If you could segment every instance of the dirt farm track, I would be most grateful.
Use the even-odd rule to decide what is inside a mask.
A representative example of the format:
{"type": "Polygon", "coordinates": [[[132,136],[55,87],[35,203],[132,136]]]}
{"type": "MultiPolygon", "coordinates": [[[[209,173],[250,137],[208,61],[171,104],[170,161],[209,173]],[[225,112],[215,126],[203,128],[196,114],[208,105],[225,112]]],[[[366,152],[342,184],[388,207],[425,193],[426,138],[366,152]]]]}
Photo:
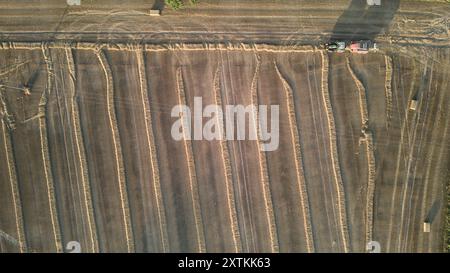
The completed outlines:
{"type": "Polygon", "coordinates": [[[379,241],[382,252],[444,252],[445,215],[447,204],[446,187],[450,179],[450,31],[450,4],[403,0],[353,26],[349,22],[358,17],[359,1],[204,1],[176,12],[165,7],[159,19],[144,14],[153,1],[83,1],[80,7],[68,7],[64,1],[29,1],[21,3],[0,0],[0,252],[65,252],[68,242],[79,241],[82,252],[365,252],[368,241],[379,241]],[[171,135],[173,105],[184,104],[193,107],[195,97],[202,97],[204,105],[280,105],[280,140],[278,150],[263,152],[260,140],[195,140],[175,141],[171,135]],[[328,53],[319,46],[331,37],[350,38],[373,38],[381,44],[379,52],[363,55],[328,53]],[[423,221],[431,222],[431,232],[424,232],[423,221]],[[373,26],[362,34],[360,28],[365,24],[373,26]],[[410,109],[410,101],[417,101],[416,110],[410,109]]]}

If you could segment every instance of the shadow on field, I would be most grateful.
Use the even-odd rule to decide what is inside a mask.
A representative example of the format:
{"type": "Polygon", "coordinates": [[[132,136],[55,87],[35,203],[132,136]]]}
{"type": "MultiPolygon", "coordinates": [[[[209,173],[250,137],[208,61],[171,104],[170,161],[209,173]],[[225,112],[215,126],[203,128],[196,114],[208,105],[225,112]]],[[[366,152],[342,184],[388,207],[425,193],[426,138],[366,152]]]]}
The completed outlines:
{"type": "Polygon", "coordinates": [[[163,10],[165,6],[165,0],[155,0],[155,1],[151,9],[154,10],[158,10],[163,11],[163,10]]]}
{"type": "Polygon", "coordinates": [[[431,223],[433,222],[437,214],[438,213],[441,206],[441,202],[440,200],[436,200],[433,204],[427,216],[426,217],[425,221],[431,223]]]}
{"type": "Polygon", "coordinates": [[[395,14],[399,8],[400,0],[381,0],[381,6],[371,6],[367,5],[367,0],[352,0],[350,5],[346,11],[340,16],[332,32],[331,40],[345,39],[348,40],[357,40],[366,39],[373,40],[378,35],[386,32],[395,14]]]}

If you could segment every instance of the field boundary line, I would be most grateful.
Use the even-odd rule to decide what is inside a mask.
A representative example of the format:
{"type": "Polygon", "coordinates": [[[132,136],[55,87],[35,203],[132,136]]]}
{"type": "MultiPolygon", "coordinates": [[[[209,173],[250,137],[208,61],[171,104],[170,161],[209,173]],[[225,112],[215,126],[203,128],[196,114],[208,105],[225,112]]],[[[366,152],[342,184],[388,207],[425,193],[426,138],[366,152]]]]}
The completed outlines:
{"type": "Polygon", "coordinates": [[[38,120],[39,122],[39,128],[42,160],[43,160],[44,173],[47,186],[47,190],[49,206],[54,238],[55,240],[56,252],[63,252],[63,247],[62,242],[61,231],[58,216],[52,170],[51,172],[50,157],[48,147],[47,124],[45,115],[46,113],[48,96],[50,93],[53,86],[54,73],[52,60],[50,54],[50,49],[45,44],[41,44],[41,48],[47,71],[47,85],[41,96],[39,103],[38,112],[41,115],[38,120]]]}
{"type": "Polygon", "coordinates": [[[294,149],[295,157],[294,155],[295,162],[297,185],[299,190],[300,196],[300,205],[302,210],[305,233],[308,252],[311,253],[315,251],[313,235],[312,231],[310,207],[309,206],[309,199],[304,174],[303,161],[296,117],[295,106],[293,98],[294,92],[286,80],[281,73],[276,62],[274,60],[274,65],[277,73],[279,77],[282,82],[286,95],[286,100],[288,111],[288,116],[291,139],[291,143],[294,149]]]}
{"type": "Polygon", "coordinates": [[[337,203],[339,214],[340,231],[343,242],[345,252],[349,252],[350,248],[349,243],[349,237],[347,221],[347,214],[346,210],[344,186],[342,180],[337,149],[337,142],[334,116],[329,93],[328,79],[329,67],[329,63],[328,56],[325,56],[324,52],[320,51],[322,62],[322,71],[321,88],[324,107],[327,113],[327,118],[329,130],[329,137],[330,149],[332,154],[331,159],[334,179],[337,192],[338,201],[337,203]]]}
{"type": "Polygon", "coordinates": [[[127,192],[127,188],[123,162],[123,158],[119,135],[119,133],[114,105],[114,90],[112,74],[107,60],[105,54],[100,48],[94,51],[97,57],[105,76],[106,82],[107,103],[108,117],[111,129],[114,149],[115,160],[119,186],[120,195],[123,217],[127,247],[129,253],[135,252],[134,238],[133,234],[127,192]]]}
{"type": "Polygon", "coordinates": [[[18,239],[17,239],[20,252],[22,253],[27,252],[26,240],[25,237],[23,217],[19,188],[15,166],[15,161],[11,144],[10,139],[10,134],[6,132],[7,129],[2,118],[1,120],[5,152],[6,157],[6,161],[8,168],[8,174],[10,182],[11,188],[11,193],[13,198],[15,221],[18,239]]]}
{"type": "Polygon", "coordinates": [[[81,133],[81,124],[79,118],[79,112],[77,103],[75,102],[76,92],[76,87],[75,83],[76,79],[76,75],[72,49],[66,46],[65,53],[70,79],[70,84],[72,89],[69,88],[70,101],[71,105],[71,109],[70,113],[72,118],[72,123],[74,130],[73,134],[74,136],[76,147],[76,156],[79,161],[79,168],[78,172],[81,172],[82,185],[83,187],[84,203],[87,215],[87,219],[91,244],[91,251],[94,253],[99,252],[97,229],[96,228],[95,217],[91,192],[89,174],[84,146],[79,143],[84,143],[82,134],[81,133]],[[71,94],[70,90],[74,91],[71,94]]]}
{"type": "MultiPolygon", "coordinates": [[[[193,208],[194,218],[196,228],[198,245],[198,251],[201,253],[207,252],[206,251],[205,237],[203,227],[203,222],[201,216],[201,208],[199,202],[199,197],[197,181],[197,177],[195,167],[195,163],[193,155],[192,144],[186,135],[186,131],[185,128],[189,125],[185,125],[182,118],[183,140],[185,148],[185,154],[187,158],[187,162],[188,168],[191,196],[193,208]]],[[[177,88],[178,99],[180,105],[187,105],[186,102],[185,92],[181,68],[177,68],[176,74],[177,88]]]]}
{"type": "MultiPolygon", "coordinates": [[[[266,215],[268,223],[271,246],[271,251],[275,253],[279,252],[279,243],[277,233],[277,229],[274,216],[273,205],[269,183],[269,179],[267,167],[266,153],[262,150],[261,145],[261,141],[258,137],[257,144],[259,163],[260,173],[263,191],[263,199],[264,197],[266,215]]],[[[254,128],[258,135],[260,135],[259,117],[258,106],[258,98],[257,87],[256,85],[258,80],[261,63],[260,56],[255,53],[255,57],[257,61],[257,66],[256,66],[251,85],[251,102],[253,106],[252,117],[253,115],[253,122],[254,128]]]]}
{"type": "MultiPolygon", "coordinates": [[[[230,157],[229,152],[226,141],[224,137],[224,127],[223,120],[218,116],[217,116],[219,124],[219,133],[222,138],[220,141],[221,154],[222,158],[223,166],[225,174],[227,197],[228,206],[234,245],[236,253],[242,252],[242,248],[240,232],[237,217],[237,211],[235,205],[235,196],[233,186],[232,170],[230,161],[230,157]]],[[[220,71],[219,64],[214,76],[214,96],[216,105],[222,110],[222,102],[220,88],[220,77],[219,75],[220,71]]]]}
{"type": "Polygon", "coordinates": [[[162,193],[160,183],[159,165],[156,154],[156,147],[154,137],[150,105],[148,97],[148,92],[146,74],[145,65],[144,67],[145,59],[143,48],[137,48],[136,50],[140,88],[140,92],[145,120],[145,127],[149,156],[150,154],[152,172],[153,188],[156,199],[156,204],[157,208],[161,240],[163,252],[169,252],[169,244],[167,230],[165,210],[162,198],[162,193]]]}

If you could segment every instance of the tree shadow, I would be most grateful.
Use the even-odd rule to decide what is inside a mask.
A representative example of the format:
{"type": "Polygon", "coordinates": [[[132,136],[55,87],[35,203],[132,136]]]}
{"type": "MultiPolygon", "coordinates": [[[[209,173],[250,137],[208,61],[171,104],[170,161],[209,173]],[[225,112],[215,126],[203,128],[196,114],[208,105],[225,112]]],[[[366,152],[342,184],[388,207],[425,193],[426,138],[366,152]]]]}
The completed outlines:
{"type": "Polygon", "coordinates": [[[165,0],[155,0],[155,1],[151,9],[154,10],[158,10],[163,11],[163,10],[165,6],[165,0]]]}
{"type": "Polygon", "coordinates": [[[433,222],[435,218],[438,213],[441,206],[441,202],[440,200],[436,200],[433,204],[428,213],[426,217],[425,222],[431,223],[433,222]]]}
{"type": "Polygon", "coordinates": [[[340,16],[334,28],[330,38],[332,41],[341,39],[350,40],[374,40],[377,35],[385,33],[397,11],[399,8],[400,0],[382,0],[380,6],[371,6],[367,5],[367,0],[352,0],[350,5],[346,11],[340,16]]]}

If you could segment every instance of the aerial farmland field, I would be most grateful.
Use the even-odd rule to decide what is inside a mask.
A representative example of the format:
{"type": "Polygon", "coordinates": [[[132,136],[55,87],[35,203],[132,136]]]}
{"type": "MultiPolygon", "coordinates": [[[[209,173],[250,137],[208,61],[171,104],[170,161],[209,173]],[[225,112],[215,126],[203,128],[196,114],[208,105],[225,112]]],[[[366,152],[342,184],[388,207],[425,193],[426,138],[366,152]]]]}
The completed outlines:
{"type": "MultiPolygon", "coordinates": [[[[69,242],[77,242],[83,252],[367,252],[369,243],[378,242],[382,252],[447,252],[447,187],[450,180],[450,59],[449,4],[437,1],[393,1],[370,14],[365,1],[203,1],[175,11],[157,0],[153,8],[163,9],[160,17],[150,17],[147,13],[154,1],[81,1],[81,6],[69,6],[63,1],[0,2],[0,252],[67,252],[69,242]],[[268,139],[239,139],[239,131],[229,134],[238,137],[214,139],[186,137],[197,132],[196,118],[202,122],[200,132],[205,134],[207,121],[217,121],[215,131],[223,137],[230,130],[219,116],[195,116],[198,98],[221,113],[230,105],[278,107],[276,148],[265,150],[268,139]],[[366,54],[333,51],[325,46],[331,40],[376,40],[378,48],[366,54]],[[174,126],[179,120],[183,139],[174,139],[174,126]],[[194,110],[172,115],[177,104],[194,110]],[[368,13],[366,17],[358,15],[360,7],[368,13]]],[[[253,129],[261,133],[262,107],[246,114],[245,131],[250,135],[253,129]]]]}

